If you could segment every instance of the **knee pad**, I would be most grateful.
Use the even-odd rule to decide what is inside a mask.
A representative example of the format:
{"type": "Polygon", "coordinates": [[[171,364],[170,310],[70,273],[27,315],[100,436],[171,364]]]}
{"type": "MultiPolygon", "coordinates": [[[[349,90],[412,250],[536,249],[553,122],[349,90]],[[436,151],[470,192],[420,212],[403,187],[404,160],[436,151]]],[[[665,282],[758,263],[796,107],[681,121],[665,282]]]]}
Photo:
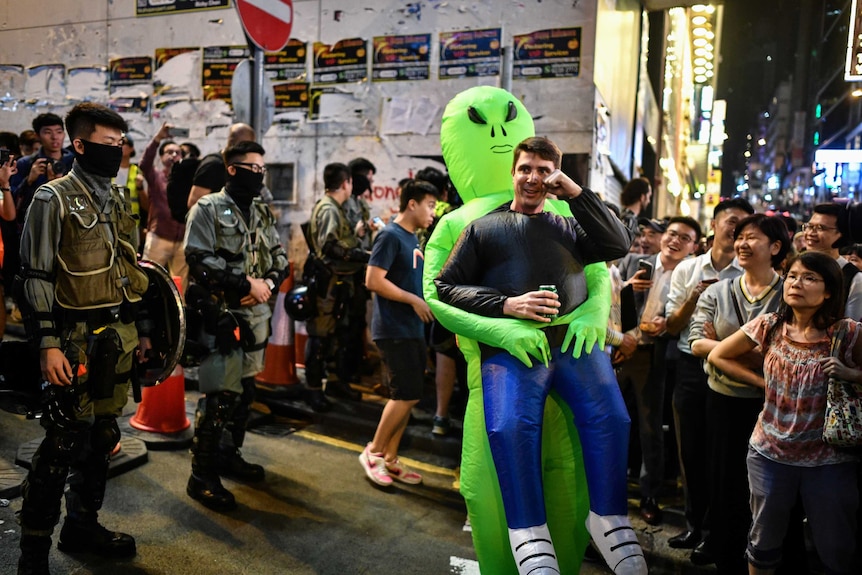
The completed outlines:
{"type": "Polygon", "coordinates": [[[115,417],[108,417],[106,418],[97,418],[90,432],[90,444],[95,453],[110,453],[119,442],[120,438],[120,431],[115,417]]]}
{"type": "Polygon", "coordinates": [[[207,394],[202,404],[199,408],[201,412],[199,427],[206,427],[210,426],[223,427],[227,421],[229,421],[234,411],[240,402],[240,395],[236,393],[227,391],[218,392],[207,394]]]}

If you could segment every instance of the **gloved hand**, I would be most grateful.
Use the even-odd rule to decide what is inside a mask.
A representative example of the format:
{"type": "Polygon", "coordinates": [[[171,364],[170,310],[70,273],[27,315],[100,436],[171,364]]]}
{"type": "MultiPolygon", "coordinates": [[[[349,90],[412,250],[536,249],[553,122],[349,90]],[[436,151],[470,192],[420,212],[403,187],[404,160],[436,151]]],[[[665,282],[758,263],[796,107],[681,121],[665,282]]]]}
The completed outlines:
{"type": "Polygon", "coordinates": [[[605,342],[611,303],[611,287],[610,276],[604,263],[586,265],[584,272],[589,294],[589,298],[569,315],[570,321],[566,334],[563,341],[561,351],[566,354],[573,337],[575,341],[572,350],[573,357],[579,358],[584,350],[589,354],[597,343],[600,348],[605,347],[605,342]]]}

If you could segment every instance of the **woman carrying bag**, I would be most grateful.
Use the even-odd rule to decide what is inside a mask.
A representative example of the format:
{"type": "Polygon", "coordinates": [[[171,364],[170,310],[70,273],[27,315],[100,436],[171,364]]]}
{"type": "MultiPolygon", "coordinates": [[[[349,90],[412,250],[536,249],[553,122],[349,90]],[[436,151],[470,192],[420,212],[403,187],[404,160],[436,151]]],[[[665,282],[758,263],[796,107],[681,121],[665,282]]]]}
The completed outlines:
{"type": "Polygon", "coordinates": [[[842,272],[834,259],[815,252],[805,252],[790,262],[783,288],[783,300],[778,312],[757,317],[715,347],[708,355],[708,362],[732,379],[765,389],[765,402],[750,439],[747,463],[753,521],[746,552],[750,574],[770,574],[781,561],[781,548],[788,524],[790,511],[799,495],[802,499],[816,549],[828,573],[851,573],[856,542],[856,511],[859,499],[856,483],[856,455],[822,441],[825,419],[827,390],[830,377],[862,383],[862,339],[858,338],[860,323],[843,317],[844,304],[842,272]],[[741,358],[759,346],[764,354],[763,375],[751,369],[741,358]],[[840,341],[832,342],[836,330],[846,333],[840,341]]]}

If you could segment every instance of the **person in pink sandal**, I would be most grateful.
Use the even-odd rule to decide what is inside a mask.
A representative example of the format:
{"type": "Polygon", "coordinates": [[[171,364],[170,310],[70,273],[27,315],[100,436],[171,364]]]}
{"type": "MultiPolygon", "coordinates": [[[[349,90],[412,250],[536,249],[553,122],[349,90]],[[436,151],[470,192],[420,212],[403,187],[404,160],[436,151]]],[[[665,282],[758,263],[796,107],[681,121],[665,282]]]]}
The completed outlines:
{"type": "Polygon", "coordinates": [[[373,339],[382,353],[383,361],[389,372],[390,399],[385,406],[373,439],[360,454],[359,459],[369,479],[378,485],[389,486],[395,481],[411,484],[421,483],[422,476],[403,465],[397,457],[398,448],[412,409],[421,398],[427,350],[423,324],[433,320],[432,312],[422,297],[422,278],[424,258],[415,232],[432,224],[438,191],[435,187],[425,182],[412,180],[401,189],[400,212],[393,222],[385,226],[374,241],[366,275],[366,286],[374,294],[371,330],[373,339]]]}

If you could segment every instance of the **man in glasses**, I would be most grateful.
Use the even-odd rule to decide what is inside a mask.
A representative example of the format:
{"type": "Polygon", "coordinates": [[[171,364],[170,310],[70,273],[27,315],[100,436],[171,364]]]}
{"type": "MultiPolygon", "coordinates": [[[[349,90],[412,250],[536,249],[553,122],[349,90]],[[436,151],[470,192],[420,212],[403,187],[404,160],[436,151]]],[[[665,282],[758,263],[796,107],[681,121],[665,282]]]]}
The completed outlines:
{"type": "Polygon", "coordinates": [[[71,553],[85,552],[118,558],[135,556],[135,540],[129,535],[108,530],[97,521],[104,497],[111,454],[121,436],[116,420],[127,401],[136,347],[139,362],[144,362],[151,343],[147,334],[148,322],[140,306],[150,280],[136,262],[137,236],[129,198],[112,184],[122,160],[126,121],[114,111],[95,103],[77,104],[65,118],[65,126],[73,145],[75,160],[70,173],[39,186],[28,211],[21,240],[21,276],[16,282],[17,299],[24,316],[28,337],[39,349],[44,389],[41,424],[47,432],[34,456],[29,474],[23,485],[19,574],[47,574],[52,531],[60,516],[60,503],[70,469],[74,470],[66,497],[66,517],[59,539],[58,549],[71,553]]]}
{"type": "Polygon", "coordinates": [[[167,186],[172,167],[183,158],[180,145],[169,139],[170,124],[164,123],[146,148],[140,163],[140,168],[147,182],[149,206],[146,238],[143,253],[143,259],[156,262],[168,269],[171,275],[181,277],[184,291],[187,285],[188,268],[183,251],[183,240],[185,233],[185,224],[176,220],[172,217],[168,201],[167,186]],[[161,169],[156,168],[155,159],[158,152],[161,169]]]}
{"type": "Polygon", "coordinates": [[[821,203],[814,207],[812,216],[808,223],[803,224],[803,236],[807,249],[820,252],[835,258],[842,270],[844,277],[844,286],[847,298],[845,312],[846,316],[858,321],[862,318],[862,275],[856,267],[839,254],[839,249],[852,243],[849,232],[846,228],[846,218],[841,217],[845,211],[843,206],[833,203],[821,203]]]}
{"type": "Polygon", "coordinates": [[[269,320],[272,314],[267,302],[282,280],[289,263],[277,233],[275,217],[260,196],[266,170],[263,159],[264,149],[253,141],[243,141],[223,151],[228,181],[221,191],[202,197],[188,213],[185,241],[185,255],[189,265],[192,282],[186,293],[187,306],[201,313],[201,328],[188,336],[209,351],[198,369],[199,390],[204,394],[198,405],[192,451],[192,473],[187,484],[187,494],[211,509],[223,512],[237,507],[233,494],[221,485],[220,475],[250,482],[264,480],[264,468],[243,459],[241,452],[255,389],[255,376],[264,368],[264,352],[270,332],[269,320]]]}
{"type": "Polygon", "coordinates": [[[695,251],[701,236],[701,227],[690,217],[677,216],[670,219],[661,238],[661,251],[657,254],[641,257],[627,256],[620,264],[621,276],[634,290],[640,326],[624,334],[624,344],[618,348],[624,359],[617,372],[617,378],[625,396],[633,396],[637,411],[631,418],[637,420],[642,454],[640,478],[641,501],[640,514],[647,523],[658,526],[662,520],[662,513],[657,501],[664,479],[664,440],[662,427],[664,419],[665,385],[667,370],[666,354],[670,345],[675,346],[667,332],[665,306],[671,286],[671,275],[676,266],[695,251]]]}

